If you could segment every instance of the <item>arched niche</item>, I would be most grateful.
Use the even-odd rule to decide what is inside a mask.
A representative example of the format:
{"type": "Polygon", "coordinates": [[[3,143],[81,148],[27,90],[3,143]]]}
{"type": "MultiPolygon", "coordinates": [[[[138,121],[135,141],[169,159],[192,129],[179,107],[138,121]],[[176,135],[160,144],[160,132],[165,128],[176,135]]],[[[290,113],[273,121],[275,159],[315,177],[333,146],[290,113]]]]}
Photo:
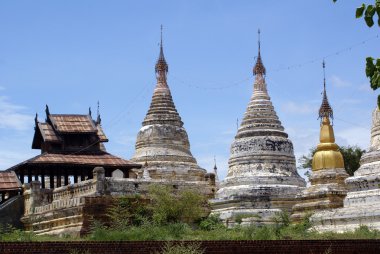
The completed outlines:
{"type": "Polygon", "coordinates": [[[112,172],[112,177],[115,178],[124,178],[124,173],[119,169],[117,169],[112,172]]]}

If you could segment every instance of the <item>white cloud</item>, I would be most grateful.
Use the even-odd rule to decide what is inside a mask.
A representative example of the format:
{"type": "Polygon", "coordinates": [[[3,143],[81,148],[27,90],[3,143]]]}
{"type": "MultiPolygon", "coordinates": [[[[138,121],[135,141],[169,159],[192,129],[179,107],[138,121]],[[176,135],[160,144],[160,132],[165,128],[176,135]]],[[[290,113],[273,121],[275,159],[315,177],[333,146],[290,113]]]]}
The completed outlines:
{"type": "Polygon", "coordinates": [[[339,77],[335,75],[333,75],[330,79],[330,83],[331,81],[332,85],[338,88],[348,87],[351,86],[351,83],[347,81],[342,79],[339,77]]]}
{"type": "Polygon", "coordinates": [[[21,112],[25,109],[25,107],[18,105],[12,104],[8,99],[6,96],[0,96],[0,128],[8,128],[18,130],[25,130],[29,128],[33,123],[33,117],[30,115],[21,112]]]}
{"type": "Polygon", "coordinates": [[[370,132],[368,129],[361,127],[352,127],[354,128],[349,128],[337,131],[335,131],[336,141],[339,145],[357,145],[363,149],[367,149],[369,147],[370,139],[370,132]]]}
{"type": "Polygon", "coordinates": [[[308,104],[298,104],[292,101],[291,101],[284,103],[282,106],[282,110],[287,113],[296,114],[309,114],[317,112],[317,108],[315,108],[312,106],[308,104]]]}
{"type": "Polygon", "coordinates": [[[372,90],[369,83],[366,83],[362,84],[358,86],[358,90],[361,91],[370,93],[374,93],[374,90],[372,90]]]}

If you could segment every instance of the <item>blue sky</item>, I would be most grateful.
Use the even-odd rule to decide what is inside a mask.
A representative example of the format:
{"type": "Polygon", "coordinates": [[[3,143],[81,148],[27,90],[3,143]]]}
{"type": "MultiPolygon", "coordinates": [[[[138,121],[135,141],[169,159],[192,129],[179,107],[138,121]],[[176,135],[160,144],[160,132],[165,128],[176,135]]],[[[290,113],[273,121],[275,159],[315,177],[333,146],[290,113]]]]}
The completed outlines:
{"type": "Polygon", "coordinates": [[[336,117],[334,125],[338,145],[358,145],[366,149],[370,138],[371,113],[376,103],[377,92],[371,91],[364,73],[366,56],[379,57],[379,27],[369,28],[362,21],[354,18],[355,8],[364,1],[339,1],[334,4],[331,0],[315,1],[296,0],[290,1],[203,1],[115,1],[81,0],[51,1],[45,0],[23,1],[0,1],[0,169],[5,169],[40,152],[31,148],[35,112],[43,121],[45,104],[49,105],[51,113],[87,113],[90,106],[95,113],[98,99],[104,128],[110,140],[107,147],[110,152],[128,159],[133,155],[135,139],[148,108],[155,84],[154,65],[159,53],[160,25],[164,25],[164,48],[169,67],[169,83],[176,106],[185,124],[190,140],[192,152],[201,166],[211,171],[215,154],[221,178],[226,174],[230,145],[236,133],[236,118],[241,119],[251,96],[253,83],[252,69],[257,53],[257,28],[261,29],[262,58],[267,70],[268,90],[280,119],[294,144],[296,156],[307,153],[309,148],[318,143],[319,127],[317,113],[321,100],[323,74],[321,66],[322,58],[326,55],[326,74],[328,95],[336,117]]]}

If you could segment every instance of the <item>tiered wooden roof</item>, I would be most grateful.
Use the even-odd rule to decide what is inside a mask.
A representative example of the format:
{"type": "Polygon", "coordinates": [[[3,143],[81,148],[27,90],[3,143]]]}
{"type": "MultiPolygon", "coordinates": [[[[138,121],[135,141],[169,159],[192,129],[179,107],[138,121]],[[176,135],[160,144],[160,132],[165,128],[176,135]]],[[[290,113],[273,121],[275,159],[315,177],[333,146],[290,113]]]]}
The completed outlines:
{"type": "Polygon", "coordinates": [[[21,189],[21,183],[14,172],[10,171],[11,172],[4,171],[0,171],[0,191],[8,191],[17,190],[21,189]]]}
{"type": "Polygon", "coordinates": [[[109,141],[102,128],[99,114],[96,121],[92,119],[91,113],[83,115],[75,114],[50,114],[48,106],[46,106],[46,122],[39,122],[36,114],[35,123],[35,132],[32,145],[32,149],[41,149],[41,154],[18,164],[7,170],[9,171],[14,170],[18,173],[19,169],[25,173],[25,169],[29,169],[33,168],[33,172],[38,173],[43,168],[54,171],[58,170],[63,167],[70,168],[71,171],[76,172],[86,168],[92,168],[97,166],[101,166],[107,168],[118,168],[122,169],[135,168],[140,168],[141,165],[118,157],[110,154],[106,150],[103,143],[109,141]]]}
{"type": "Polygon", "coordinates": [[[126,167],[131,168],[139,168],[142,166],[140,165],[113,155],[106,152],[100,152],[98,153],[75,154],[53,153],[44,153],[40,155],[34,157],[18,164],[7,170],[13,170],[22,166],[32,166],[30,165],[39,166],[58,166],[60,165],[85,166],[95,167],[98,166],[116,168],[122,168],[126,167]]]}
{"type": "Polygon", "coordinates": [[[48,107],[47,106],[46,113],[46,122],[43,123],[39,122],[36,115],[35,121],[36,125],[35,129],[36,131],[33,140],[32,149],[41,149],[43,143],[47,143],[60,144],[64,143],[65,136],[70,135],[92,135],[94,136],[91,141],[91,143],[97,142],[99,143],[108,142],[108,139],[105,134],[102,128],[100,121],[100,116],[95,122],[92,118],[90,114],[85,115],[71,114],[50,114],[48,107]]]}

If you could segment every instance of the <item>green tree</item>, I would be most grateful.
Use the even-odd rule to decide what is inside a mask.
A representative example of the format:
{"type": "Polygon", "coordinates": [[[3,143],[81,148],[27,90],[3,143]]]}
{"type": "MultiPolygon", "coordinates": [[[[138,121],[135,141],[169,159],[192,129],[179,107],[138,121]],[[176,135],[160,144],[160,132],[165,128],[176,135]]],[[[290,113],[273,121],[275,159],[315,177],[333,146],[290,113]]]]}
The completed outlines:
{"type": "MultiPolygon", "coordinates": [[[[360,164],[360,159],[365,150],[362,150],[360,147],[356,146],[343,146],[339,148],[339,149],[343,156],[344,161],[345,169],[350,176],[352,176],[357,169],[359,168],[360,164]]],[[[312,147],[308,155],[303,155],[299,160],[300,167],[306,169],[311,169],[312,165],[312,159],[316,151],[316,147],[312,147]]],[[[310,171],[306,173],[309,177],[310,171]]]]}
{"type": "MultiPolygon", "coordinates": [[[[365,22],[368,27],[371,27],[375,24],[374,20],[377,14],[377,23],[380,28],[380,0],[375,0],[374,4],[365,5],[364,2],[361,6],[356,9],[356,18],[363,18],[365,22]]],[[[376,59],[372,57],[366,57],[366,75],[370,80],[370,85],[373,90],[379,89],[380,85],[380,59],[378,58],[376,59]]],[[[377,103],[380,110],[380,96],[379,94],[377,103]]],[[[338,0],[333,0],[334,3],[338,0]]]]}

